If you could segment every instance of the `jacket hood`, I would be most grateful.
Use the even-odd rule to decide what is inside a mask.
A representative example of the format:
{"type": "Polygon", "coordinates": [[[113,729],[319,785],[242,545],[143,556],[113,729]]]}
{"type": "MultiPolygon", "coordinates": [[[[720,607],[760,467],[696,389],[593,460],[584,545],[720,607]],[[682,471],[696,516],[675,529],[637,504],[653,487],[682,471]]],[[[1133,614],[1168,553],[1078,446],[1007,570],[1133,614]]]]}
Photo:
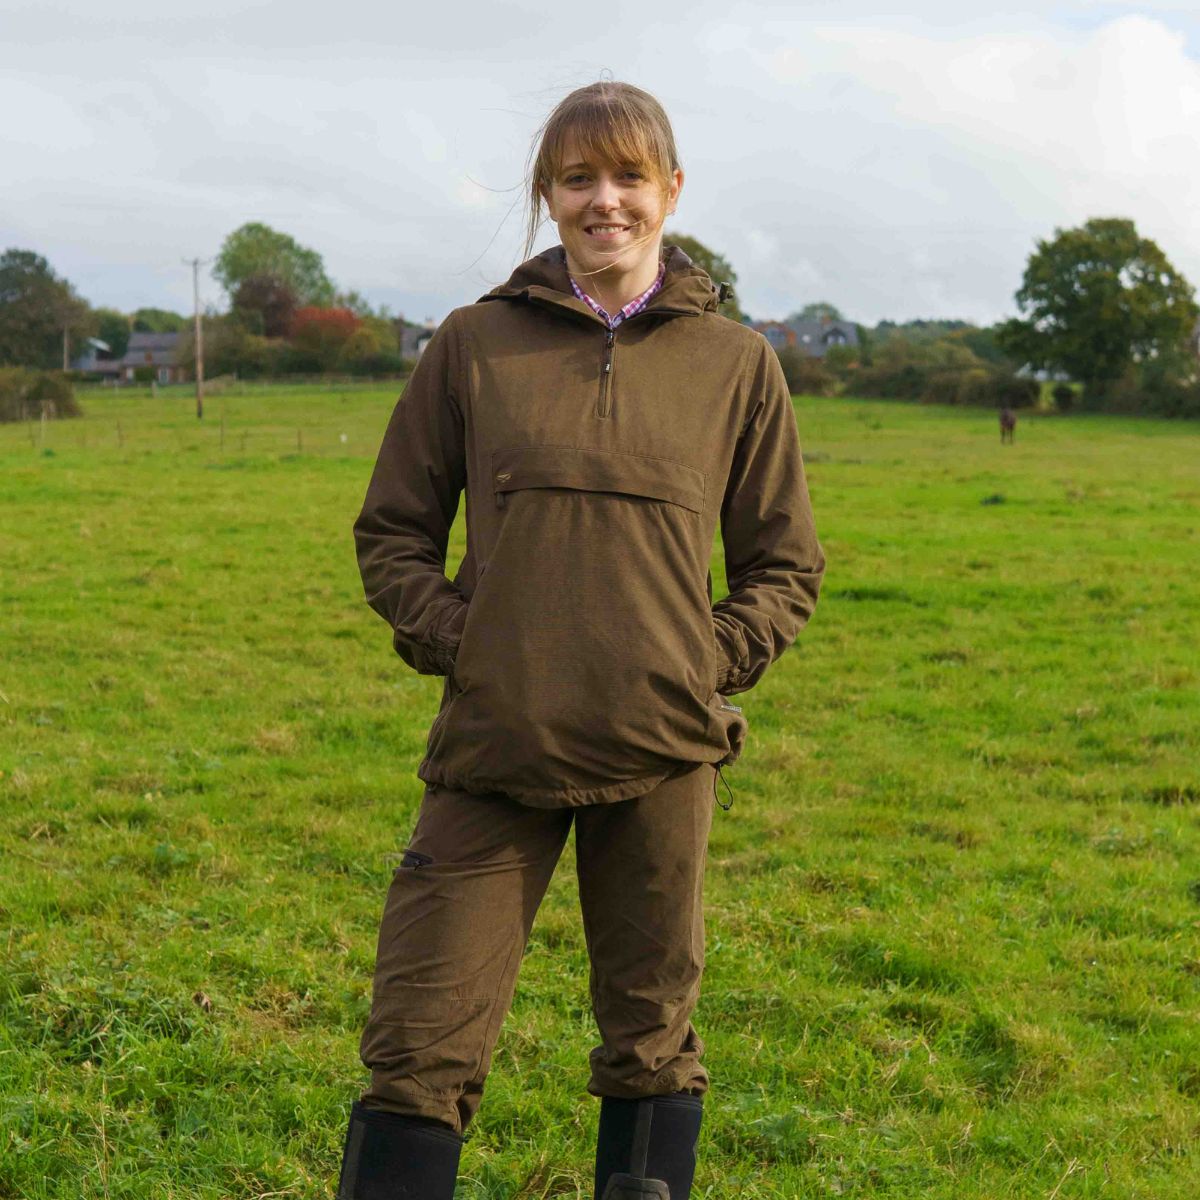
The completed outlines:
{"type": "MultiPolygon", "coordinates": [[[[571,288],[564,247],[557,245],[525,261],[514,270],[508,281],[480,297],[480,302],[495,300],[531,300],[560,304],[592,316],[590,309],[577,300],[571,288]]],[[[646,306],[646,311],[661,309],[697,314],[718,311],[719,293],[709,275],[694,263],[681,248],[671,245],[663,245],[666,268],[662,287],[646,306]]]]}

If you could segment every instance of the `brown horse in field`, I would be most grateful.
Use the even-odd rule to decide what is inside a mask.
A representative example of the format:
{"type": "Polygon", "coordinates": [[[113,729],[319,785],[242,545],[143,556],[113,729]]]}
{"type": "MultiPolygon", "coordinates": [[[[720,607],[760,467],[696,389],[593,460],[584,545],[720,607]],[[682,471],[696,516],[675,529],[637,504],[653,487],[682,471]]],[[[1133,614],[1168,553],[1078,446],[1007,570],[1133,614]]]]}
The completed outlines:
{"type": "Polygon", "coordinates": [[[1014,442],[1017,419],[1016,414],[1011,408],[1005,407],[1000,411],[999,420],[1001,440],[1002,444],[1006,442],[1014,442]]]}

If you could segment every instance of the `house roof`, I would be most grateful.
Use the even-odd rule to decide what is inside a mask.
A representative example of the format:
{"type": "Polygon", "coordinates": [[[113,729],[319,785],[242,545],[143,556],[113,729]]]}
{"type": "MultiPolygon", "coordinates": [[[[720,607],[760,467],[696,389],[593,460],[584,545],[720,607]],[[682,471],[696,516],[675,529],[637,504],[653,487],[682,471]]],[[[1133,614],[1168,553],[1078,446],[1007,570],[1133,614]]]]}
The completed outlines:
{"type": "Polygon", "coordinates": [[[844,340],[844,344],[857,344],[857,329],[855,323],[843,320],[801,320],[797,319],[786,323],[796,334],[798,341],[809,342],[838,343],[844,340]]]}
{"type": "Polygon", "coordinates": [[[417,356],[422,342],[428,340],[436,330],[436,326],[430,324],[423,326],[414,326],[405,324],[402,329],[400,336],[400,352],[403,357],[412,358],[417,356]]]}
{"type": "Polygon", "coordinates": [[[136,332],[131,335],[127,350],[121,361],[123,366],[177,366],[177,350],[181,335],[177,333],[150,333],[136,332]]]}

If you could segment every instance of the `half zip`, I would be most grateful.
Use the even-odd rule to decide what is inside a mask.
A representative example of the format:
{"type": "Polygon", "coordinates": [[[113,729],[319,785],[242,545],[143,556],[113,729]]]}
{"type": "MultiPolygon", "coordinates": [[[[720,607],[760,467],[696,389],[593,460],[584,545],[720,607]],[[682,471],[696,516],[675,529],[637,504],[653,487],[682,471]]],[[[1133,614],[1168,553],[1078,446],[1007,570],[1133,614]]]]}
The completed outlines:
{"type": "MultiPolygon", "coordinates": [[[[605,329],[605,340],[600,367],[595,416],[599,419],[609,419],[612,410],[611,389],[616,329],[606,326],[602,318],[588,308],[581,302],[544,287],[527,288],[516,294],[537,305],[554,310],[565,311],[600,325],[605,329]]],[[[703,314],[697,308],[655,304],[656,296],[645,308],[622,321],[622,325],[653,316],[683,316],[698,317],[703,314]]],[[[497,507],[504,507],[504,493],[497,488],[495,493],[497,507]]],[[[480,300],[505,298],[491,293],[480,300]]]]}
{"type": "Polygon", "coordinates": [[[598,397],[595,415],[599,418],[607,418],[610,412],[609,393],[609,386],[613,368],[615,330],[609,326],[606,332],[604,352],[601,365],[598,397]]]}
{"type": "MultiPolygon", "coordinates": [[[[611,381],[613,373],[616,329],[609,327],[606,331],[604,350],[601,363],[596,414],[597,418],[605,419],[609,417],[611,412],[611,381]]],[[[695,316],[699,314],[690,309],[676,308],[664,306],[656,307],[649,306],[621,321],[622,326],[646,316],[667,314],[695,316]]]]}

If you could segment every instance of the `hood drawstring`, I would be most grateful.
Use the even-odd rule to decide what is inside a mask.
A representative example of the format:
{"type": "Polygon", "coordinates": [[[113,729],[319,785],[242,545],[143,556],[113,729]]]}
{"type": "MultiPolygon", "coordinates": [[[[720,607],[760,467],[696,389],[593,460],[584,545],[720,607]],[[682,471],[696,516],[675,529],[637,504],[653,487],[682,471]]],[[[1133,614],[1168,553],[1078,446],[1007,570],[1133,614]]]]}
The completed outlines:
{"type": "Polygon", "coordinates": [[[722,764],[717,764],[714,778],[714,797],[719,806],[725,811],[729,811],[733,805],[733,794],[732,789],[729,783],[722,774],[722,764]],[[729,802],[725,803],[721,801],[717,788],[717,781],[718,777],[724,783],[729,795],[729,802]]]}

